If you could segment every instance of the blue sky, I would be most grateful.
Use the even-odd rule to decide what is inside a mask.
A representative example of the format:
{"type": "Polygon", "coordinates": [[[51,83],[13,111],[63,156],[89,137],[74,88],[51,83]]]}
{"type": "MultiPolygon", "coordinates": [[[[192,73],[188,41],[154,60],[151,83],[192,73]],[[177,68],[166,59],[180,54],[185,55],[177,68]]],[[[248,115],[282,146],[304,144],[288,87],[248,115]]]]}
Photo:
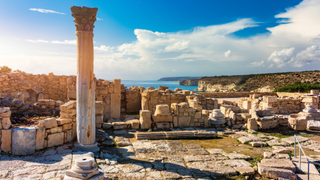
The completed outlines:
{"type": "Polygon", "coordinates": [[[246,74],[309,70],[319,69],[320,61],[320,0],[306,0],[302,1],[292,0],[231,0],[219,1],[199,0],[195,1],[181,0],[151,0],[86,1],[82,0],[72,1],[43,1],[13,0],[7,1],[1,0],[0,5],[0,22],[2,26],[0,30],[0,65],[6,65],[14,69],[20,69],[27,72],[38,74],[46,74],[50,72],[59,75],[69,75],[76,74],[76,45],[75,28],[70,9],[72,5],[98,8],[97,19],[94,30],[95,62],[95,73],[98,78],[109,79],[119,78],[124,79],[156,79],[169,76],[204,76],[246,74]]]}

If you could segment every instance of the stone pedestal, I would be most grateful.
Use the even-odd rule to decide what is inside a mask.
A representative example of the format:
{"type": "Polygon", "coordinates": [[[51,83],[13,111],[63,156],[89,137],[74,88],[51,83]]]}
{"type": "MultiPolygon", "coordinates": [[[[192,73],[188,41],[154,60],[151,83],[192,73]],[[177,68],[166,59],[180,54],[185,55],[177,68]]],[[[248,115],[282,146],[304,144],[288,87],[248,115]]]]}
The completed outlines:
{"type": "Polygon", "coordinates": [[[226,123],[226,122],[225,118],[220,109],[214,109],[212,113],[211,113],[209,117],[209,123],[210,121],[211,125],[216,125],[214,126],[221,125],[222,125],[226,123]]]}
{"type": "Polygon", "coordinates": [[[74,20],[76,24],[77,48],[77,100],[77,141],[75,144],[75,150],[94,151],[99,151],[95,138],[95,95],[94,68],[94,63],[93,30],[96,19],[97,8],[92,8],[72,6],[71,9],[74,20]]]}
{"type": "Polygon", "coordinates": [[[94,158],[85,156],[75,160],[75,162],[70,170],[67,170],[64,179],[67,180],[76,180],[80,179],[91,180],[102,180],[104,179],[104,175],[103,172],[99,171],[98,168],[97,164],[95,162],[94,158]]]}

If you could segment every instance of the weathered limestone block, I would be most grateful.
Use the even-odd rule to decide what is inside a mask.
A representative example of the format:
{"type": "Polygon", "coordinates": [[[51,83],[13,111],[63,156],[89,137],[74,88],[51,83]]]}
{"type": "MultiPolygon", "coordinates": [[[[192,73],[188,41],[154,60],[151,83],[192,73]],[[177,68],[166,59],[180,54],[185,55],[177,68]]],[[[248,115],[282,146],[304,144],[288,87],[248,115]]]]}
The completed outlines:
{"type": "Polygon", "coordinates": [[[306,130],[308,122],[307,117],[303,116],[299,114],[291,114],[288,119],[289,127],[290,127],[295,130],[302,131],[306,130]]]}
{"type": "Polygon", "coordinates": [[[138,132],[136,133],[135,134],[135,138],[138,140],[155,139],[153,140],[161,139],[165,139],[166,137],[166,136],[165,132],[138,132]]]}
{"type": "Polygon", "coordinates": [[[113,122],[112,125],[114,130],[127,129],[128,129],[128,123],[126,122],[113,122]]]}
{"type": "Polygon", "coordinates": [[[66,131],[64,135],[65,135],[64,139],[64,143],[70,142],[74,139],[72,134],[72,130],[68,130],[70,131],[66,131]]]}
{"type": "Polygon", "coordinates": [[[247,125],[247,129],[252,130],[258,130],[258,126],[255,118],[252,118],[248,119],[247,125]]]}
{"type": "Polygon", "coordinates": [[[261,176],[269,178],[278,179],[282,178],[285,179],[293,180],[297,180],[296,174],[293,171],[285,169],[276,168],[264,166],[263,164],[259,163],[258,164],[258,171],[261,176]]]}
{"type": "Polygon", "coordinates": [[[156,110],[154,114],[154,116],[163,115],[171,115],[171,114],[169,110],[169,106],[166,104],[159,104],[161,105],[156,105],[156,110]]]}
{"type": "Polygon", "coordinates": [[[103,122],[103,115],[97,115],[96,118],[96,124],[102,124],[103,122]]]}
{"type": "Polygon", "coordinates": [[[36,150],[40,150],[44,148],[45,138],[45,128],[41,126],[37,126],[36,129],[36,137],[35,148],[36,150]]]}
{"type": "Polygon", "coordinates": [[[60,119],[56,119],[58,125],[60,125],[67,124],[72,122],[72,119],[70,118],[58,118],[60,119]]]}
{"type": "Polygon", "coordinates": [[[62,127],[60,126],[58,127],[56,127],[49,129],[51,134],[58,133],[62,132],[62,127]]]}
{"type": "Polygon", "coordinates": [[[111,129],[112,128],[112,124],[110,123],[103,123],[102,126],[103,129],[108,130],[106,129],[111,129]]]}
{"type": "Polygon", "coordinates": [[[5,129],[9,129],[11,126],[11,121],[9,117],[3,117],[2,120],[2,128],[5,129]]]}
{"type": "Polygon", "coordinates": [[[32,127],[28,127],[22,128],[16,127],[18,128],[13,128],[12,135],[12,154],[17,155],[29,155],[34,153],[35,152],[36,142],[36,128],[32,127]]]}
{"type": "Polygon", "coordinates": [[[156,123],[157,130],[158,129],[169,129],[173,127],[172,123],[168,122],[160,122],[156,123]]]}
{"type": "Polygon", "coordinates": [[[60,106],[60,108],[61,110],[74,109],[76,108],[76,101],[72,100],[73,101],[68,101],[68,102],[60,106]]]}
{"type": "Polygon", "coordinates": [[[121,93],[121,79],[114,79],[113,84],[114,82],[114,93],[117,93],[115,94],[120,93],[121,93]]]}
{"type": "Polygon", "coordinates": [[[50,134],[48,136],[48,146],[46,147],[50,147],[62,145],[64,141],[64,132],[60,132],[62,133],[50,134]]]}
{"type": "Polygon", "coordinates": [[[12,129],[8,129],[10,130],[0,130],[2,131],[1,142],[1,150],[5,152],[9,152],[11,151],[12,137],[12,129]]]}
{"type": "Polygon", "coordinates": [[[172,121],[172,116],[170,115],[158,115],[156,116],[152,116],[153,120],[153,122],[157,123],[158,122],[172,122],[173,120],[172,121]]]}
{"type": "Polygon", "coordinates": [[[103,111],[104,107],[103,106],[103,102],[101,101],[95,101],[95,111],[96,115],[103,115],[103,111]]]}
{"type": "Polygon", "coordinates": [[[76,117],[76,112],[77,114],[76,109],[77,108],[71,108],[73,109],[61,110],[60,114],[60,118],[71,118],[72,119],[76,117]]]}
{"type": "Polygon", "coordinates": [[[310,120],[309,120],[307,124],[307,129],[310,130],[314,130],[319,131],[320,129],[320,121],[310,120]]]}
{"type": "Polygon", "coordinates": [[[140,128],[143,129],[150,129],[151,127],[152,122],[151,117],[151,112],[148,110],[140,110],[140,120],[139,118],[140,124],[140,128]]]}
{"type": "Polygon", "coordinates": [[[64,124],[62,127],[62,131],[64,131],[64,132],[68,130],[72,129],[72,123],[68,123],[70,124],[64,124]]]}
{"type": "Polygon", "coordinates": [[[126,122],[130,123],[131,127],[131,129],[139,129],[140,125],[140,121],[138,119],[134,119],[126,122]]]}
{"type": "Polygon", "coordinates": [[[121,108],[121,95],[120,93],[118,94],[111,94],[111,109],[110,114],[111,112],[111,118],[115,118],[116,119],[120,118],[121,108]]]}
{"type": "Polygon", "coordinates": [[[40,120],[39,123],[40,126],[43,126],[48,129],[49,128],[57,127],[57,123],[56,118],[48,118],[44,120],[40,120]]]}
{"type": "Polygon", "coordinates": [[[189,127],[191,122],[191,117],[189,116],[187,117],[178,117],[178,121],[179,127],[189,127]]]}

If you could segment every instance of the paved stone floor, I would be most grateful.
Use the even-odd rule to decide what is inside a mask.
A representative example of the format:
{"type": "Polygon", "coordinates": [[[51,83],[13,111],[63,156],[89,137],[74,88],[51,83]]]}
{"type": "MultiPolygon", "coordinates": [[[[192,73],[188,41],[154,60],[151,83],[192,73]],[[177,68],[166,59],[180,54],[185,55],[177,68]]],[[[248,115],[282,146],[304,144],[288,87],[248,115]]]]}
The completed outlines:
{"type": "MultiPolygon", "coordinates": [[[[25,179],[44,179],[59,180],[64,178],[65,170],[69,169],[76,158],[86,156],[94,156],[100,169],[105,175],[106,179],[144,179],[151,180],[174,179],[199,180],[222,179],[234,179],[235,177],[239,179],[265,179],[259,175],[257,164],[259,160],[254,160],[250,156],[234,152],[230,148],[230,152],[225,152],[221,149],[208,148],[204,148],[197,144],[193,144],[183,145],[180,140],[141,140],[137,141],[130,138],[130,134],[124,134],[112,137],[116,140],[117,147],[100,147],[100,151],[95,157],[92,153],[76,152],[72,152],[73,143],[58,147],[46,149],[38,152],[30,156],[11,156],[1,152],[0,159],[0,179],[12,179],[16,180],[25,179]]],[[[227,135],[241,140],[245,139],[244,143],[257,141],[261,139],[265,142],[270,141],[274,146],[279,146],[278,144],[283,143],[282,148],[293,149],[290,145],[291,139],[280,138],[258,134],[252,134],[242,131],[227,135]]],[[[286,154],[279,154],[276,149],[272,149],[276,152],[265,152],[265,158],[284,159],[291,163],[290,157],[286,154]]],[[[316,151],[320,151],[320,146],[317,142],[309,140],[308,138],[302,138],[302,146],[316,151]]],[[[317,179],[319,174],[316,169],[312,169],[317,176],[317,179]]],[[[314,155],[315,160],[318,156],[314,155]]]]}

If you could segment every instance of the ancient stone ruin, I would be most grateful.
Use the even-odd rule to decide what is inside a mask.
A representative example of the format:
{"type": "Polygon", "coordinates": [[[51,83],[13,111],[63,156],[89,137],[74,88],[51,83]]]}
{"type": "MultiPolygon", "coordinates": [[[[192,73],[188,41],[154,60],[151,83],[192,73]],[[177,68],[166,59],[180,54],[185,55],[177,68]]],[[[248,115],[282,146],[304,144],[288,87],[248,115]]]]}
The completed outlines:
{"type": "MultiPolygon", "coordinates": [[[[164,86],[157,88],[125,87],[118,78],[111,81],[96,78],[94,74],[93,28],[98,8],[77,7],[73,5],[71,9],[76,25],[77,49],[77,76],[56,76],[52,73],[37,75],[20,72],[0,74],[0,143],[3,156],[11,160],[8,154],[26,156],[40,154],[40,157],[32,162],[25,163],[20,169],[0,172],[0,178],[35,179],[189,179],[218,179],[224,176],[234,176],[241,175],[249,178],[295,179],[304,177],[306,163],[301,167],[297,166],[297,158],[291,157],[293,137],[281,138],[264,133],[268,131],[283,129],[292,133],[320,131],[319,91],[313,90],[309,93],[242,92],[238,93],[196,93],[192,91],[179,89],[171,90],[164,86]],[[212,140],[224,140],[237,139],[237,145],[226,145],[225,149],[205,147],[198,144],[188,144],[184,139],[210,141],[207,145],[216,144],[212,140]],[[263,156],[253,158],[232,149],[247,146],[264,150],[263,156]],[[237,101],[227,99],[238,97],[237,101]]],[[[320,143],[299,135],[299,140],[304,147],[320,153],[320,143]]],[[[314,164],[311,168],[316,177],[320,176],[314,164]]],[[[320,160],[320,155],[314,155],[314,161],[320,160]]]]}

